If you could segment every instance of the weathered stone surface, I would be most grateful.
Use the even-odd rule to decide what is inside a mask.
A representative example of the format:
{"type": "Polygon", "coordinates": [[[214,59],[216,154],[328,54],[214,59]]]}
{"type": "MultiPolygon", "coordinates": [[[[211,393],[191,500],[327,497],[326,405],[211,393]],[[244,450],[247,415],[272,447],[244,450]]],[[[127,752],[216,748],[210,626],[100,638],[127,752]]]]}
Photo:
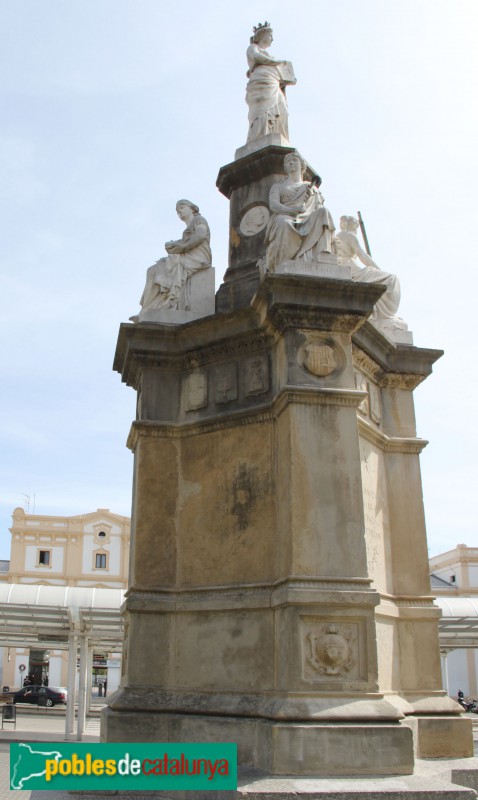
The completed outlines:
{"type": "Polygon", "coordinates": [[[121,688],[111,697],[103,722],[103,738],[114,741],[238,741],[241,762],[268,769],[325,774],[325,753],[329,769],[374,774],[378,756],[381,774],[413,771],[412,731],[399,720],[435,714],[453,720],[457,709],[441,690],[436,608],[430,595],[418,456],[426,442],[416,437],[412,390],[427,376],[440,352],[394,345],[366,321],[384,287],[345,280],[285,274],[266,276],[248,307],[176,327],[148,324],[122,326],[115,363],[125,381],[139,390],[138,415],[128,439],[135,456],[132,580],[125,608],[128,633],[121,688]]]}
{"type": "Polygon", "coordinates": [[[449,717],[435,716],[420,716],[416,717],[408,717],[403,724],[409,725],[413,731],[416,755],[420,758],[458,758],[473,757],[472,721],[461,716],[454,719],[449,717]]]}

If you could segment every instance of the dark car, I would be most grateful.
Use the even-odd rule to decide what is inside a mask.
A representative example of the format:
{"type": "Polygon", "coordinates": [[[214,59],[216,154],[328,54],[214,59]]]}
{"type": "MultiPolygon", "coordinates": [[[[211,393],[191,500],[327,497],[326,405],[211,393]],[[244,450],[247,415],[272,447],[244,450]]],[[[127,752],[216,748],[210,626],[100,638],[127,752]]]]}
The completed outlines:
{"type": "Polygon", "coordinates": [[[51,707],[60,704],[66,704],[67,698],[67,690],[62,687],[47,687],[36,685],[27,685],[13,695],[12,703],[29,703],[37,705],[51,707]]]}

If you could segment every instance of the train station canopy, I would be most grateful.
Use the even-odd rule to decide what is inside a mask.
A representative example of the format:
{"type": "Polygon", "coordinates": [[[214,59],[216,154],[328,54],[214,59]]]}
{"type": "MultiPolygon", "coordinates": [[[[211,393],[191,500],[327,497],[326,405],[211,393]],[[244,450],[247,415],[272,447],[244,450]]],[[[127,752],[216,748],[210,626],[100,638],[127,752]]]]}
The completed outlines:
{"type": "Polygon", "coordinates": [[[442,610],[442,616],[439,622],[439,632],[440,648],[448,649],[478,648],[478,597],[436,597],[435,602],[442,610]]]}
{"type": "Polygon", "coordinates": [[[0,583],[0,646],[33,646],[54,649],[67,649],[70,635],[86,635],[92,644],[105,649],[113,650],[121,646],[123,639],[123,621],[120,611],[126,593],[123,589],[0,583]]]}
{"type": "MultiPolygon", "coordinates": [[[[33,646],[58,649],[67,648],[70,634],[86,635],[92,644],[111,650],[121,646],[124,632],[121,608],[126,592],[122,589],[0,583],[0,646],[33,646]]],[[[478,597],[437,597],[435,602],[443,613],[438,625],[441,649],[478,648],[478,597]]]]}

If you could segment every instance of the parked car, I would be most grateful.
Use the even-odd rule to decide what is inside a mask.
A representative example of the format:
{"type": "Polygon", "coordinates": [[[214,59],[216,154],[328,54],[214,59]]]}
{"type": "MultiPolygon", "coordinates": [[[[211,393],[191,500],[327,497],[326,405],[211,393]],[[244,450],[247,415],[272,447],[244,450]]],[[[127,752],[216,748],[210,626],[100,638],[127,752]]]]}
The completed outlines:
{"type": "Polygon", "coordinates": [[[27,685],[13,695],[12,703],[28,703],[43,706],[51,707],[60,704],[66,704],[67,700],[67,690],[63,687],[46,687],[38,685],[27,685]]]}

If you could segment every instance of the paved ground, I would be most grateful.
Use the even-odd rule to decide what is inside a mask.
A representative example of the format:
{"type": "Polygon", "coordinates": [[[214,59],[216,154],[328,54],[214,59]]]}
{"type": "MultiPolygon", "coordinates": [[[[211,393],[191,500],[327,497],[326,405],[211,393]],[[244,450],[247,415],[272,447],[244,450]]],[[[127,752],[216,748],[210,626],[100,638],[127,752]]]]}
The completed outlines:
{"type": "MultiPolygon", "coordinates": [[[[64,741],[65,717],[64,709],[34,709],[27,707],[18,708],[16,730],[10,725],[0,732],[0,800],[71,800],[68,793],[52,791],[19,791],[9,790],[9,743],[13,741],[64,741]]],[[[410,783],[424,798],[428,796],[426,790],[431,788],[437,780],[446,780],[451,768],[478,769],[478,725],[474,725],[475,746],[475,759],[457,759],[450,761],[439,760],[417,761],[416,775],[402,778],[360,779],[320,779],[320,791],[335,791],[337,787],[346,793],[352,790],[357,790],[360,783],[365,790],[365,781],[370,785],[370,794],[363,795],[371,797],[374,790],[385,795],[391,787],[400,797],[402,792],[406,792],[410,783]]],[[[289,779],[285,778],[280,780],[281,790],[291,797],[298,797],[301,792],[311,792],[313,780],[309,779],[289,779]]],[[[246,770],[241,781],[245,792],[253,794],[257,791],[266,794],[268,781],[246,770]]],[[[99,741],[100,707],[99,704],[88,717],[83,741],[99,741]]],[[[170,796],[179,798],[179,793],[173,792],[170,796]]],[[[477,718],[472,714],[475,724],[477,718]]],[[[140,800],[141,792],[136,796],[140,800]]]]}
{"type": "MultiPolygon", "coordinates": [[[[4,730],[0,730],[0,800],[29,800],[32,794],[46,800],[54,800],[56,793],[48,791],[44,792],[14,791],[9,789],[9,755],[10,741],[64,741],[65,731],[65,710],[57,708],[51,709],[36,709],[36,707],[18,706],[16,728],[10,723],[4,723],[4,730]]],[[[83,741],[99,742],[100,713],[103,703],[94,703],[93,713],[87,717],[85,732],[83,741]]]]}

